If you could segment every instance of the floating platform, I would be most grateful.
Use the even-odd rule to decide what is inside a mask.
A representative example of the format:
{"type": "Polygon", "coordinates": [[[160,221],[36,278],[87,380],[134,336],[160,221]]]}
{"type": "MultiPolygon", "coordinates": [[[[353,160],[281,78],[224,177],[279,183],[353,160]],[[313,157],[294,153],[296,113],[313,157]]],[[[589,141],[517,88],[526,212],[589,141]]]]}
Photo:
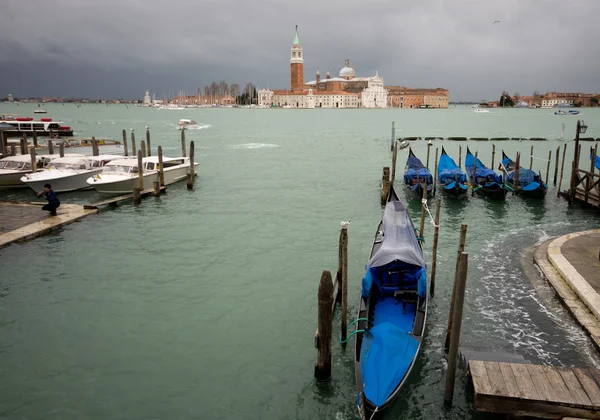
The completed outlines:
{"type": "Polygon", "coordinates": [[[48,212],[40,209],[46,202],[31,203],[0,202],[0,218],[3,222],[0,226],[0,248],[7,246],[15,242],[20,242],[47,234],[62,227],[92,214],[97,213],[98,209],[85,209],[84,206],[71,204],[62,204],[57,210],[58,216],[49,216],[48,212]]]}
{"type": "Polygon", "coordinates": [[[475,397],[475,408],[479,411],[509,414],[515,416],[531,416],[550,419],[561,419],[565,417],[576,417],[588,419],[600,419],[600,370],[583,368],[567,368],[521,363],[517,363],[471,360],[469,364],[469,372],[473,382],[475,397]]]}

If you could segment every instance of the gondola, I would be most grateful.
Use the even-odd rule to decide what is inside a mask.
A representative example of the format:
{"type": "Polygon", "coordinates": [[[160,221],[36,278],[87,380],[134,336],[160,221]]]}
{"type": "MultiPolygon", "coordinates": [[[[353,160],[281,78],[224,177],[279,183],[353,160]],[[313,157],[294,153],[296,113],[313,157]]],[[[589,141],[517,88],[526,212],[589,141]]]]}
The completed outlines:
{"type": "Polygon", "coordinates": [[[600,156],[596,155],[594,158],[593,154],[593,150],[591,148],[590,152],[590,156],[591,160],[594,160],[595,167],[600,170],[600,156]]]}
{"type": "Polygon", "coordinates": [[[435,194],[435,190],[433,180],[431,173],[414,154],[411,147],[409,149],[409,153],[404,174],[404,182],[408,189],[416,193],[419,198],[423,196],[423,189],[426,184],[427,187],[427,195],[430,196],[435,194]]]}
{"type": "Polygon", "coordinates": [[[443,191],[450,196],[457,197],[465,196],[468,190],[466,175],[456,164],[452,158],[446,153],[443,147],[442,148],[440,159],[438,165],[438,181],[443,191]]]}
{"type": "Polygon", "coordinates": [[[410,374],[420,349],[425,329],[427,310],[427,290],[426,267],[420,242],[413,224],[406,209],[391,186],[385,209],[377,230],[362,285],[358,314],[355,324],[355,369],[357,392],[357,404],[362,420],[376,420],[391,406],[410,374]]]}
{"type": "MultiPolygon", "coordinates": [[[[533,171],[519,166],[519,174],[518,178],[519,182],[518,188],[516,192],[520,196],[532,198],[544,198],[548,189],[541,176],[533,171]]],[[[511,188],[515,189],[514,181],[516,162],[511,160],[502,150],[503,159],[502,160],[501,169],[506,172],[506,182],[511,188]]]]}
{"type": "Polygon", "coordinates": [[[473,192],[491,199],[500,200],[505,200],[507,193],[507,188],[500,175],[497,174],[492,170],[488,168],[478,159],[476,160],[474,155],[470,151],[468,147],[465,159],[465,168],[469,179],[469,183],[473,190],[473,192]],[[477,166],[475,172],[475,161],[477,166]],[[473,175],[476,171],[476,176],[473,175]]]}

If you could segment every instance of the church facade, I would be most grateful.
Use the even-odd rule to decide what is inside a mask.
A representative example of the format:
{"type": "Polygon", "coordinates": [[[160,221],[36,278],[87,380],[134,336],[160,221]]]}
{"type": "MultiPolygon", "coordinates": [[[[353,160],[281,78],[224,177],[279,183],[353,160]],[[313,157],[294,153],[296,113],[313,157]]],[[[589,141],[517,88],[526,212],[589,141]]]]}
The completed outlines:
{"type": "Polygon", "coordinates": [[[345,65],[341,70],[338,77],[332,78],[329,72],[323,80],[317,70],[315,80],[304,83],[304,60],[303,51],[299,39],[297,27],[290,57],[290,73],[291,81],[289,90],[276,90],[262,89],[258,91],[258,105],[264,107],[303,108],[386,108],[388,104],[387,91],[384,86],[384,79],[376,72],[375,76],[365,77],[355,77],[355,71],[350,67],[350,63],[347,59],[345,65]]]}

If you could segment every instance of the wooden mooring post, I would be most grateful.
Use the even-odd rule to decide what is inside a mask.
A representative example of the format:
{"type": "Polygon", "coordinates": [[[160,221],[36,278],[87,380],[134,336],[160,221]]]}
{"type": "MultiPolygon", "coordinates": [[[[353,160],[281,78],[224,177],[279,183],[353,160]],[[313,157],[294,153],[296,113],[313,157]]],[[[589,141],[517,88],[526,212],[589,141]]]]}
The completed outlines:
{"type": "Polygon", "coordinates": [[[453,323],[453,315],[455,300],[457,279],[456,277],[458,273],[461,255],[464,252],[466,239],[467,229],[467,224],[462,224],[460,230],[460,235],[457,255],[457,259],[456,263],[454,284],[451,297],[450,306],[450,314],[449,314],[447,330],[444,346],[444,351],[447,355],[449,351],[450,341],[450,337],[452,333],[453,323]]]}
{"type": "Polygon", "coordinates": [[[433,190],[436,191],[437,189],[438,168],[438,158],[439,148],[436,147],[435,160],[434,175],[433,179],[434,183],[433,186],[433,190]]]}
{"type": "Polygon", "coordinates": [[[20,140],[20,151],[21,155],[24,155],[28,153],[27,150],[27,139],[25,134],[23,134],[23,136],[20,140]]]}
{"type": "Polygon", "coordinates": [[[333,283],[330,272],[326,270],[322,272],[318,293],[318,332],[315,338],[315,343],[317,350],[317,360],[314,371],[314,376],[320,380],[330,379],[331,373],[332,343],[332,320],[333,316],[332,312],[333,300],[333,283]]]}
{"type": "Polygon", "coordinates": [[[516,163],[514,172],[513,185],[513,195],[517,194],[518,195],[519,184],[520,166],[520,152],[517,152],[516,159],[516,163]]]}
{"type": "Polygon", "coordinates": [[[138,150],[137,156],[138,162],[138,171],[139,185],[140,191],[144,191],[144,186],[143,173],[144,175],[143,166],[143,159],[141,151],[142,150],[138,150]]]}
{"type": "Polygon", "coordinates": [[[430,152],[432,145],[432,143],[428,143],[427,146],[427,151],[426,164],[426,168],[429,169],[430,156],[430,152]]]}
{"type": "Polygon", "coordinates": [[[391,180],[390,182],[393,187],[395,179],[396,171],[396,166],[397,158],[398,146],[396,141],[393,146],[392,164],[391,173],[391,180]]]}
{"type": "Polygon", "coordinates": [[[146,134],[147,152],[147,156],[152,156],[151,147],[151,140],[150,131],[148,127],[146,129],[146,134]]]}
{"type": "Polygon", "coordinates": [[[452,404],[454,387],[458,358],[458,351],[460,340],[460,336],[462,324],[462,318],[468,268],[468,253],[463,252],[460,256],[459,261],[459,268],[457,272],[455,285],[456,293],[453,310],[451,309],[453,320],[453,330],[450,339],[450,345],[448,359],[448,367],[445,386],[444,402],[447,404],[452,404]]]}
{"type": "Polygon", "coordinates": [[[553,185],[556,186],[557,182],[557,176],[559,163],[559,159],[560,147],[559,145],[556,150],[555,159],[555,167],[553,179],[553,185]]]}
{"type": "Polygon", "coordinates": [[[158,145],[158,154],[159,174],[159,178],[160,186],[164,186],[164,176],[163,159],[163,155],[162,146],[158,145]]]}
{"type": "Polygon", "coordinates": [[[530,157],[530,165],[529,170],[532,170],[533,161],[534,153],[533,154],[534,150],[534,145],[531,146],[530,157]]]}
{"type": "Polygon", "coordinates": [[[492,154],[491,169],[494,170],[495,170],[494,166],[495,160],[495,144],[492,144],[492,154]]]}
{"type": "Polygon", "coordinates": [[[124,150],[124,156],[128,156],[128,147],[126,130],[124,128],[122,131],[122,138],[124,150]]]}
{"type": "Polygon", "coordinates": [[[142,157],[145,158],[147,157],[146,148],[146,142],[143,140],[140,141],[141,151],[142,157]]]}
{"type": "Polygon", "coordinates": [[[48,152],[51,156],[52,155],[54,154],[53,142],[52,140],[48,140],[48,152]]]}
{"type": "Polygon", "coordinates": [[[96,136],[92,136],[92,152],[93,156],[99,156],[99,149],[98,142],[95,137],[96,136]]]}
{"type": "Polygon", "coordinates": [[[559,182],[557,190],[557,198],[560,194],[560,192],[562,184],[564,168],[566,154],[567,144],[565,143],[563,147],[563,151],[561,165],[559,182]]]}
{"type": "Polygon", "coordinates": [[[64,156],[64,141],[59,143],[59,155],[62,159],[64,156]]]}
{"type": "Polygon", "coordinates": [[[598,143],[596,143],[594,149],[590,147],[591,159],[591,163],[589,172],[586,176],[586,181],[584,199],[585,203],[588,203],[589,193],[592,187],[590,184],[594,182],[595,166],[595,158],[597,155],[598,147],[598,143]]]}
{"type": "Polygon", "coordinates": [[[459,145],[459,154],[458,163],[459,169],[462,169],[462,147],[463,146],[459,145]]]}
{"type": "Polygon", "coordinates": [[[132,154],[135,156],[137,156],[137,151],[135,139],[135,134],[132,130],[131,133],[131,142],[132,154]]]}
{"type": "Polygon", "coordinates": [[[393,121],[392,120],[391,138],[391,150],[395,149],[394,148],[395,140],[395,122],[393,121]]]}
{"type": "Polygon", "coordinates": [[[35,172],[37,171],[37,161],[36,152],[35,148],[31,148],[30,151],[30,157],[31,161],[32,171],[35,172]]]}
{"type": "Polygon", "coordinates": [[[390,168],[388,167],[383,167],[382,185],[381,194],[381,204],[384,205],[387,201],[388,196],[390,191],[390,168]]]}
{"type": "Polygon", "coordinates": [[[0,131],[0,152],[5,158],[9,153],[9,151],[7,139],[5,133],[2,131],[0,131]]]}
{"type": "Polygon", "coordinates": [[[546,178],[545,182],[547,186],[548,185],[549,179],[549,174],[551,162],[552,155],[552,151],[550,149],[548,156],[547,169],[546,174],[546,178]]]}
{"type": "Polygon", "coordinates": [[[186,144],[185,131],[182,126],[181,131],[181,140],[182,156],[185,157],[186,157],[186,144]]]}
{"type": "Polygon", "coordinates": [[[39,148],[39,144],[37,134],[37,132],[34,128],[33,133],[33,144],[34,148],[39,148]]]}
{"type": "Polygon", "coordinates": [[[187,189],[189,190],[193,189],[195,176],[194,163],[194,141],[191,141],[190,144],[190,169],[188,174],[187,185],[187,189]]]}
{"type": "Polygon", "coordinates": [[[16,156],[17,154],[16,147],[15,143],[11,143],[10,146],[10,155],[12,156],[16,156]]]}
{"type": "Polygon", "coordinates": [[[347,224],[342,224],[342,228],[340,232],[338,264],[338,282],[341,282],[338,286],[339,293],[341,293],[341,340],[344,346],[347,340],[347,322],[348,300],[348,237],[347,224]]]}
{"type": "Polygon", "coordinates": [[[433,247],[432,250],[432,266],[431,271],[430,290],[430,294],[433,299],[435,292],[435,285],[437,262],[437,253],[439,230],[439,224],[441,204],[441,199],[437,198],[436,201],[436,207],[434,225],[433,247]]]}
{"type": "Polygon", "coordinates": [[[425,182],[423,187],[421,216],[420,223],[420,228],[419,233],[422,240],[424,240],[424,236],[425,218],[427,202],[427,183],[425,182]]]}

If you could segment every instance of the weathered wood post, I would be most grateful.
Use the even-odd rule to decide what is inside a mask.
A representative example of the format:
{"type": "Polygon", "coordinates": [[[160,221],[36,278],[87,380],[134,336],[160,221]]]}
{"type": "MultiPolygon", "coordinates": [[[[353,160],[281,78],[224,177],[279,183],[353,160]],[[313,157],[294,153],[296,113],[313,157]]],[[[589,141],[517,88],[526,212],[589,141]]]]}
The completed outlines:
{"type": "MultiPolygon", "coordinates": [[[[478,151],[476,151],[475,156],[474,162],[473,181],[474,188],[473,189],[472,195],[476,194],[475,193],[475,188],[479,187],[478,186],[477,179],[477,173],[478,155],[478,151]]],[[[465,165],[465,169],[467,169],[466,167],[465,165]]]]}
{"type": "Polygon", "coordinates": [[[33,144],[34,148],[39,148],[39,144],[37,134],[37,132],[34,128],[33,133],[33,144]]]}
{"type": "Polygon", "coordinates": [[[144,191],[144,186],[143,173],[144,175],[143,166],[143,160],[141,150],[138,150],[137,156],[138,160],[138,167],[139,185],[140,191],[144,191]]]}
{"type": "Polygon", "coordinates": [[[531,146],[530,157],[530,165],[529,170],[532,170],[533,160],[534,145],[531,146]]]}
{"type": "Polygon", "coordinates": [[[388,167],[384,167],[383,170],[382,182],[381,199],[381,203],[382,205],[386,203],[390,190],[390,168],[388,167]]]}
{"type": "Polygon", "coordinates": [[[557,182],[557,177],[559,162],[559,158],[560,146],[558,146],[556,150],[555,159],[555,168],[553,180],[553,185],[556,186],[557,182]]]}
{"type": "Polygon", "coordinates": [[[132,130],[131,135],[131,142],[132,154],[135,156],[137,156],[137,151],[135,138],[135,134],[132,130]]]}
{"type": "Polygon", "coordinates": [[[53,129],[50,129],[49,131],[49,135],[52,140],[54,138],[54,134],[53,129]]]}
{"type": "Polygon", "coordinates": [[[5,134],[4,131],[0,131],[0,152],[5,158],[9,153],[7,139],[5,134]]]}
{"type": "Polygon", "coordinates": [[[562,159],[561,164],[560,177],[557,192],[557,198],[560,194],[561,186],[562,184],[564,167],[565,161],[567,144],[565,142],[563,149],[562,159]]]}
{"type": "Polygon", "coordinates": [[[518,195],[519,191],[519,186],[520,166],[520,152],[518,152],[517,151],[515,168],[513,176],[514,176],[513,181],[513,195],[518,195]]]}
{"type": "Polygon", "coordinates": [[[98,142],[95,137],[96,136],[92,136],[92,150],[93,156],[99,156],[99,149],[98,142]]]}
{"type": "Polygon", "coordinates": [[[16,151],[16,147],[15,143],[11,143],[10,146],[10,155],[12,156],[16,156],[17,152],[16,151]]]}
{"type": "Polygon", "coordinates": [[[455,272],[455,276],[450,305],[450,311],[448,320],[448,324],[444,347],[444,352],[448,354],[450,342],[450,337],[452,333],[453,323],[453,315],[454,311],[456,290],[457,278],[461,256],[464,251],[465,247],[467,228],[467,224],[462,224],[460,230],[460,234],[456,265],[455,272]]]}
{"type": "Polygon", "coordinates": [[[146,128],[146,134],[147,152],[147,156],[152,156],[151,151],[151,145],[150,132],[149,128],[146,128]]]}
{"type": "Polygon", "coordinates": [[[430,156],[430,152],[432,145],[432,143],[428,143],[427,146],[427,153],[426,164],[426,168],[429,169],[430,156]]]}
{"type": "Polygon", "coordinates": [[[163,157],[162,146],[158,146],[158,152],[159,172],[159,178],[160,186],[164,186],[164,174],[163,161],[163,157]]]}
{"type": "Polygon", "coordinates": [[[133,201],[135,205],[139,205],[141,202],[141,191],[139,187],[134,187],[133,190],[133,201]]]}
{"type": "Polygon", "coordinates": [[[339,263],[339,268],[342,274],[337,278],[340,283],[338,287],[341,289],[341,340],[344,344],[347,339],[347,322],[348,300],[348,237],[347,224],[343,224],[340,234],[339,263]]]}
{"type": "Polygon", "coordinates": [[[61,141],[59,144],[59,155],[62,159],[64,156],[64,141],[61,141]]]}
{"type": "Polygon", "coordinates": [[[448,369],[447,373],[444,400],[448,404],[452,403],[458,356],[458,352],[462,322],[462,318],[468,268],[468,253],[462,252],[460,258],[459,269],[456,276],[457,282],[455,286],[456,290],[455,303],[455,307],[452,314],[453,318],[453,331],[450,340],[450,346],[448,358],[448,369]]]}
{"type": "Polygon", "coordinates": [[[433,189],[435,192],[437,187],[438,169],[438,156],[439,148],[436,147],[435,160],[434,175],[433,179],[434,183],[433,189]]]}
{"type": "Polygon", "coordinates": [[[437,251],[439,231],[439,221],[440,215],[441,201],[438,197],[436,200],[436,208],[434,224],[434,235],[433,239],[432,260],[431,278],[430,285],[430,294],[433,299],[435,292],[435,283],[437,263],[437,251]]]}
{"type": "Polygon", "coordinates": [[[35,148],[31,148],[33,149],[30,149],[30,154],[32,171],[35,172],[37,171],[37,163],[36,152],[35,148]]]}
{"type": "Polygon", "coordinates": [[[141,149],[142,157],[145,158],[147,157],[146,148],[146,142],[143,140],[140,141],[141,145],[141,149]]]}
{"type": "Polygon", "coordinates": [[[27,142],[25,136],[22,136],[24,137],[20,139],[20,154],[23,155],[27,154],[27,142]]]}
{"type": "Polygon", "coordinates": [[[195,176],[194,163],[194,141],[191,141],[190,144],[190,169],[188,174],[187,187],[189,190],[193,189],[195,176]]]}
{"type": "Polygon", "coordinates": [[[462,169],[462,162],[461,164],[462,158],[462,147],[463,146],[459,145],[459,154],[458,163],[459,169],[462,169]]]}
{"type": "Polygon", "coordinates": [[[492,154],[491,169],[494,170],[495,170],[494,166],[495,160],[495,144],[492,144],[492,154]]]}
{"type": "Polygon", "coordinates": [[[425,182],[423,186],[422,203],[422,207],[420,223],[420,228],[419,232],[422,239],[424,242],[424,235],[425,219],[427,200],[427,182],[425,182]]]}
{"type": "Polygon", "coordinates": [[[330,378],[331,374],[332,340],[332,318],[333,290],[333,284],[330,271],[323,271],[319,285],[318,296],[318,334],[316,338],[316,345],[318,353],[314,372],[314,376],[320,380],[325,380],[330,378]]]}
{"type": "Polygon", "coordinates": [[[549,180],[549,174],[551,162],[552,152],[550,149],[548,156],[547,168],[546,177],[546,182],[545,180],[546,185],[548,184],[549,180]]]}
{"type": "Polygon", "coordinates": [[[50,155],[53,155],[54,153],[53,143],[52,140],[48,140],[48,150],[50,155]]]}
{"type": "Polygon", "coordinates": [[[394,185],[396,170],[397,155],[398,149],[397,142],[395,142],[393,148],[392,164],[391,173],[391,185],[394,185]]]}
{"type": "Polygon", "coordinates": [[[181,133],[181,140],[182,156],[185,157],[186,157],[186,146],[185,131],[182,126],[181,133]]]}
{"type": "Polygon", "coordinates": [[[581,124],[579,119],[577,122],[576,131],[575,145],[574,154],[574,158],[572,164],[572,170],[570,184],[568,201],[571,205],[575,196],[576,189],[578,182],[578,169],[580,153],[580,147],[579,138],[581,124]]]}
{"type": "Polygon", "coordinates": [[[126,131],[124,128],[122,131],[122,139],[124,150],[124,156],[128,156],[128,148],[126,131]]]}
{"type": "Polygon", "coordinates": [[[391,139],[391,150],[395,149],[394,148],[395,140],[395,123],[396,122],[392,121],[391,139]]]}
{"type": "Polygon", "coordinates": [[[590,152],[592,153],[591,163],[590,167],[589,174],[586,174],[586,178],[585,195],[584,199],[587,204],[588,200],[589,192],[590,191],[594,183],[593,176],[595,172],[595,157],[597,156],[598,144],[596,142],[593,152],[593,154],[591,149],[590,147],[590,152]]]}
{"type": "Polygon", "coordinates": [[[160,181],[154,181],[153,184],[153,193],[154,197],[158,197],[160,194],[160,181]]]}

